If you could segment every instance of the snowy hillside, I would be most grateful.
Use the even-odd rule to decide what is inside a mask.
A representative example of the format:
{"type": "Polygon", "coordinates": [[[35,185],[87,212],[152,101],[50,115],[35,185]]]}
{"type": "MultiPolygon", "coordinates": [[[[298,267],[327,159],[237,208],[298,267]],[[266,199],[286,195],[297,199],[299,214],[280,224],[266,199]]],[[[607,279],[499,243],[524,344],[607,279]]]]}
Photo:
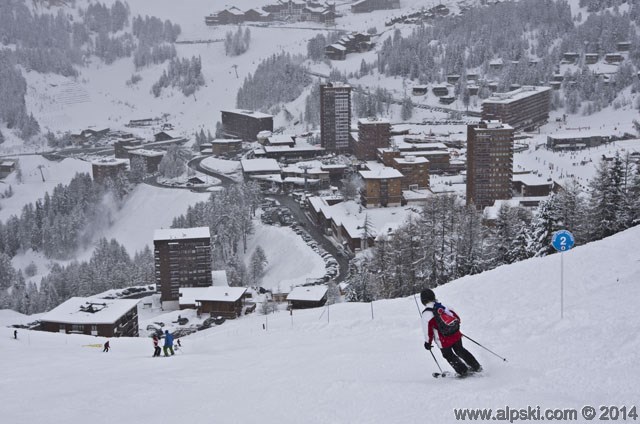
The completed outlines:
{"type": "MultiPolygon", "coordinates": [[[[5,365],[0,385],[3,396],[3,421],[14,423],[211,423],[394,423],[455,422],[452,408],[527,408],[581,408],[585,404],[631,406],[638,401],[637,390],[640,311],[636,304],[640,294],[640,226],[614,236],[564,253],[564,319],[560,320],[560,255],[534,259],[459,280],[435,290],[439,298],[461,313],[464,332],[510,360],[505,363],[470,342],[465,343],[485,367],[485,373],[465,380],[450,379],[436,380],[429,375],[437,369],[430,355],[422,348],[422,333],[414,299],[408,298],[374,302],[372,320],[370,304],[337,304],[326,310],[316,309],[264,316],[252,315],[181,339],[184,348],[171,358],[152,358],[151,339],[111,339],[112,351],[104,354],[97,345],[105,340],[82,336],[19,331],[19,340],[12,340],[12,328],[1,328],[0,347],[5,365]]],[[[15,316],[2,313],[3,324],[9,324],[15,316]]]]}

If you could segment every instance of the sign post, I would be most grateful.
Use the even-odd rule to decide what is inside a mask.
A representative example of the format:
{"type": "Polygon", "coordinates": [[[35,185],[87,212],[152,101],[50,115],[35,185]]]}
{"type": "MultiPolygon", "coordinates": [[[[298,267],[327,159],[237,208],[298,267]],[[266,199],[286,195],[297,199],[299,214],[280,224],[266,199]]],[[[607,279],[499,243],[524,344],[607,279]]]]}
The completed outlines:
{"type": "Polygon", "coordinates": [[[563,285],[563,253],[568,250],[569,250],[575,245],[575,241],[574,237],[570,231],[564,230],[560,230],[553,234],[551,243],[555,250],[560,252],[561,262],[560,280],[561,298],[561,320],[563,317],[563,298],[564,292],[563,285]]]}

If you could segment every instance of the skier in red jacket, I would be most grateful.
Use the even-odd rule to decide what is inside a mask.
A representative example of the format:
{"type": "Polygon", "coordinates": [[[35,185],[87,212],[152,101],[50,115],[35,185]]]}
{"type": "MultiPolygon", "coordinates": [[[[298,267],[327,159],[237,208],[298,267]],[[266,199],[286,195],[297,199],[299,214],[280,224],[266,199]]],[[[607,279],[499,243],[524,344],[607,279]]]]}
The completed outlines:
{"type": "MultiPolygon", "coordinates": [[[[437,301],[434,293],[431,289],[426,289],[421,292],[421,301],[426,308],[422,313],[423,326],[427,329],[426,333],[427,339],[424,344],[425,349],[431,350],[434,339],[441,350],[443,356],[460,376],[466,375],[470,367],[475,372],[481,371],[482,367],[471,353],[464,348],[462,344],[462,334],[459,330],[450,335],[446,335],[440,334],[434,313],[433,308],[437,301]]],[[[460,322],[459,316],[453,311],[445,307],[445,313],[452,315],[460,322]]]]}

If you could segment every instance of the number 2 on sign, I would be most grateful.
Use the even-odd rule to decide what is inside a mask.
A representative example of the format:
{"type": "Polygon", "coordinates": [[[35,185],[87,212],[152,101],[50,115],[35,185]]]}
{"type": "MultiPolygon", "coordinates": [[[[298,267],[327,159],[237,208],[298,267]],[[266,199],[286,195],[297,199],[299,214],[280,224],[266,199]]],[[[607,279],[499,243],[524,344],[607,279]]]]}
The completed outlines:
{"type": "Polygon", "coordinates": [[[562,247],[559,249],[563,251],[567,249],[566,248],[567,238],[565,236],[561,236],[560,239],[560,246],[562,247]]]}

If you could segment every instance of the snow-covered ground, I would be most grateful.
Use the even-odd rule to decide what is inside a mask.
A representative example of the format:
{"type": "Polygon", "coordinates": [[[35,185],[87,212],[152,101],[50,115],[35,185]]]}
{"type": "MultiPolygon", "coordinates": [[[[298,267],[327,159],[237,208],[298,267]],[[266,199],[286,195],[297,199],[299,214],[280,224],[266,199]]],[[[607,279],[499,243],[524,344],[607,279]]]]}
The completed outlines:
{"type": "MultiPolygon", "coordinates": [[[[435,290],[440,300],[455,308],[462,316],[462,329],[466,334],[508,359],[505,363],[469,341],[464,342],[484,366],[484,374],[464,380],[431,378],[431,373],[438,370],[431,357],[422,347],[423,337],[415,302],[413,297],[374,302],[372,320],[370,304],[337,304],[325,309],[275,313],[268,316],[252,315],[182,338],[183,349],[170,358],[153,358],[150,338],[111,339],[112,352],[102,354],[101,338],[19,330],[19,340],[12,340],[13,329],[0,327],[0,346],[4,362],[0,390],[3,394],[3,421],[14,423],[174,423],[179,422],[202,423],[394,423],[455,422],[453,408],[536,408],[581,408],[585,405],[637,406],[637,389],[640,310],[635,303],[640,296],[640,226],[601,241],[564,253],[564,319],[560,319],[560,255],[533,259],[452,282],[435,290]]],[[[16,315],[1,312],[0,324],[13,324],[16,315]]],[[[436,353],[439,363],[444,366],[444,360],[436,353]]]]}
{"type": "Polygon", "coordinates": [[[267,258],[268,264],[265,269],[265,276],[260,285],[265,288],[277,291],[289,292],[293,286],[298,286],[306,283],[308,279],[317,279],[323,277],[325,273],[325,264],[322,258],[314,251],[290,228],[265,225],[257,221],[255,232],[249,239],[249,247],[245,255],[245,263],[249,266],[251,256],[258,246],[262,247],[267,258]]]}
{"type": "Polygon", "coordinates": [[[19,216],[24,205],[35,201],[43,197],[46,192],[52,193],[54,187],[60,184],[67,185],[72,178],[78,173],[91,173],[91,163],[77,159],[65,159],[61,161],[50,161],[39,155],[26,155],[13,157],[18,159],[22,174],[22,182],[17,180],[17,172],[13,172],[5,179],[0,181],[0,193],[6,190],[10,185],[14,194],[10,197],[0,199],[0,221],[4,221],[12,215],[19,216]]]}

